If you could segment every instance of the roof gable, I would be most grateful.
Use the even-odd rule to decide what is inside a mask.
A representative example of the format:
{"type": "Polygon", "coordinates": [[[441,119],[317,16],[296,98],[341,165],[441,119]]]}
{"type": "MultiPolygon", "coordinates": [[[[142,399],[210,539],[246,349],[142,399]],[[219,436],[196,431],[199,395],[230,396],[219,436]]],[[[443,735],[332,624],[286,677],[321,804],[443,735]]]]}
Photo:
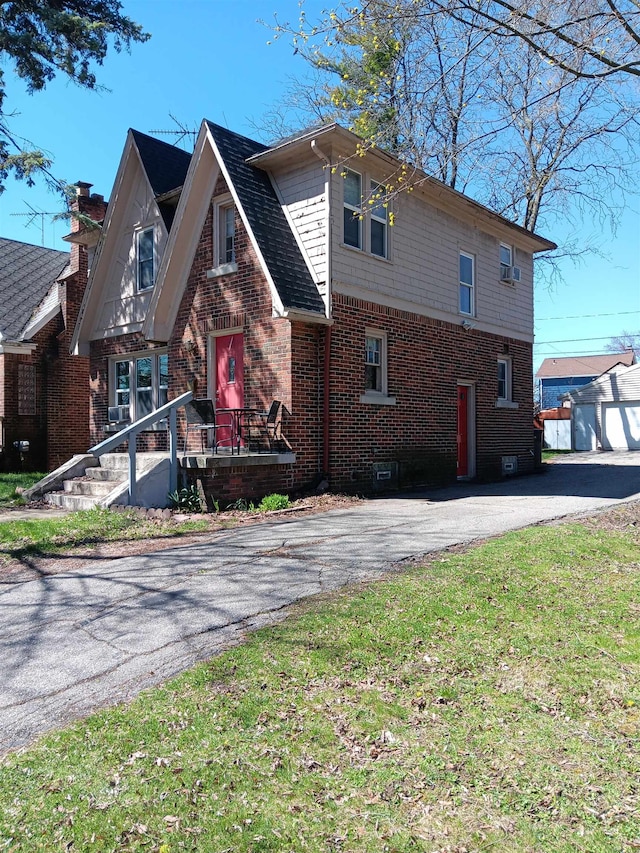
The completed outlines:
{"type": "Polygon", "coordinates": [[[32,316],[53,285],[60,277],[69,261],[68,252],[45,248],[0,237],[0,340],[19,341],[32,316]]]}
{"type": "Polygon", "coordinates": [[[167,340],[171,333],[192,265],[198,242],[218,177],[221,173],[225,179],[272,292],[274,312],[284,315],[299,311],[311,319],[326,320],[325,306],[268,175],[263,169],[246,164],[247,158],[264,149],[263,145],[205,120],[202,125],[176,213],[176,218],[160,268],[144,330],[145,337],[155,340],[167,340]]]}
{"type": "Polygon", "coordinates": [[[561,397],[574,403],[636,399],[640,388],[640,381],[638,375],[640,371],[640,364],[620,367],[614,365],[614,369],[605,372],[587,384],[573,391],[565,393],[561,397]],[[627,396],[629,391],[633,391],[632,397],[627,396]]]}
{"type": "Polygon", "coordinates": [[[324,314],[324,304],[284,213],[268,174],[261,169],[248,164],[246,160],[256,154],[266,150],[266,146],[207,121],[207,125],[215,142],[248,223],[269,271],[281,302],[285,309],[296,309],[324,314]]]}
{"type": "MultiPolygon", "coordinates": [[[[152,224],[158,223],[158,234],[155,239],[157,250],[161,252],[174,216],[175,204],[164,204],[163,199],[174,189],[177,197],[185,178],[191,156],[180,149],[136,131],[130,130],[122,154],[95,259],[92,266],[72,341],[72,351],[87,354],[89,337],[106,321],[103,316],[111,282],[121,280],[126,264],[131,264],[131,258],[121,258],[123,234],[131,228],[131,222],[147,212],[147,219],[152,224]]],[[[132,298],[118,306],[118,299],[112,299],[111,322],[114,334],[141,329],[151,293],[135,294],[135,307],[132,298]]],[[[127,246],[127,251],[131,256],[132,246],[127,246]]]]}

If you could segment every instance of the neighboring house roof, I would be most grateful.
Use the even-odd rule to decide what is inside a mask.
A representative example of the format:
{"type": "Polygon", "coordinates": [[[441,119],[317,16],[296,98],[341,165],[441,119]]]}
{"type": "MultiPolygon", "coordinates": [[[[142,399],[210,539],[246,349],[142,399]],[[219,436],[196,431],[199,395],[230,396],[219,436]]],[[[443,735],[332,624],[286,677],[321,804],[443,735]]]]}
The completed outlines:
{"type": "Polygon", "coordinates": [[[640,398],[640,364],[618,368],[604,373],[580,388],[562,395],[563,399],[568,400],[574,403],[587,402],[636,400],[640,398]]]}
{"type": "Polygon", "coordinates": [[[610,370],[617,364],[629,366],[635,363],[635,353],[630,350],[623,353],[618,353],[594,355],[587,355],[576,357],[546,358],[535,375],[537,379],[589,376],[598,375],[610,370]]]}
{"type": "Polygon", "coordinates": [[[0,237],[0,340],[11,341],[19,341],[40,303],[45,300],[52,286],[62,274],[69,261],[69,253],[32,245],[0,237]]]}
{"type": "Polygon", "coordinates": [[[324,304],[295,238],[267,173],[261,169],[247,164],[246,160],[257,153],[264,151],[266,146],[207,121],[208,126],[236,190],[250,226],[284,307],[320,313],[324,313],[324,304]]]}

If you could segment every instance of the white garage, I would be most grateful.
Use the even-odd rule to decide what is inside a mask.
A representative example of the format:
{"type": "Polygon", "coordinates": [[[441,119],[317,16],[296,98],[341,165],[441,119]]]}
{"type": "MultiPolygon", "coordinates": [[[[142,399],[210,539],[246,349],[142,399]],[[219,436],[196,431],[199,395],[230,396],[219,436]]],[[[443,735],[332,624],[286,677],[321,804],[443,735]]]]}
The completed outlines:
{"type": "Polygon", "coordinates": [[[578,450],[640,450],[640,363],[629,366],[617,365],[581,388],[563,395],[563,400],[571,402],[572,412],[572,435],[573,449],[578,450]]]}
{"type": "Polygon", "coordinates": [[[602,445],[604,449],[617,449],[640,450],[640,400],[636,401],[604,403],[601,405],[602,419],[602,445]]]}

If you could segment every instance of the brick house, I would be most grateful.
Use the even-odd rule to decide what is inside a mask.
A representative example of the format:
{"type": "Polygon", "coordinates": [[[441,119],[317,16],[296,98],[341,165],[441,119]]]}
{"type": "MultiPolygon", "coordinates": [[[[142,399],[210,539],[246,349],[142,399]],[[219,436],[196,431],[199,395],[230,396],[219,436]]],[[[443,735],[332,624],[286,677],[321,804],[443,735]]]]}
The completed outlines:
{"type": "MultiPolygon", "coordinates": [[[[533,254],[555,246],[425,175],[414,188],[382,204],[378,193],[399,175],[400,163],[383,151],[372,150],[358,157],[359,138],[335,123],[307,131],[269,147],[204,121],[192,157],[168,144],[129,130],[102,237],[73,338],[73,351],[90,359],[90,426],[92,443],[119,426],[108,415],[136,417],[191,388],[196,396],[214,398],[218,404],[266,409],[272,399],[282,400],[287,412],[285,429],[292,453],[264,455],[258,466],[247,458],[189,454],[181,461],[189,476],[200,479],[209,495],[225,498],[303,489],[327,480],[333,489],[368,491],[530,471],[533,466],[532,400],[533,254]]],[[[165,432],[145,432],[141,449],[162,449],[165,432]]]]}
{"type": "MultiPolygon", "coordinates": [[[[78,218],[72,218],[72,232],[65,239],[72,244],[71,252],[54,250],[7,239],[0,239],[0,398],[1,445],[0,466],[7,471],[25,466],[36,469],[54,469],[75,453],[85,452],[88,440],[88,360],[70,356],[70,342],[87,279],[89,253],[97,241],[99,230],[85,225],[78,218]],[[20,452],[13,446],[16,441],[29,441],[29,451],[20,458],[20,452]]],[[[98,221],[103,218],[105,206],[102,196],[89,195],[90,184],[79,183],[71,209],[98,221]]]]}

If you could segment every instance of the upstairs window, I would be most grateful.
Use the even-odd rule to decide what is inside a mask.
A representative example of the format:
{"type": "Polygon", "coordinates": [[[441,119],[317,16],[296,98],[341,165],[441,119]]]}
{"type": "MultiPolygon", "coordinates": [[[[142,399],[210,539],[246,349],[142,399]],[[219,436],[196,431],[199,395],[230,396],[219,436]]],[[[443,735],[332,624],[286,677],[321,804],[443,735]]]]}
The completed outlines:
{"type": "Polygon", "coordinates": [[[362,223],[361,219],[362,213],[361,209],[362,199],[362,178],[360,174],[350,170],[346,170],[344,178],[344,243],[355,248],[362,249],[362,223]]]}
{"type": "Polygon", "coordinates": [[[500,251],[501,279],[507,273],[513,265],[513,251],[511,246],[504,244],[500,244],[500,251]]]}
{"type": "Polygon", "coordinates": [[[475,308],[474,301],[474,281],[475,277],[474,268],[474,256],[460,251],[459,260],[459,307],[460,313],[472,316],[475,308]]]}
{"type": "Polygon", "coordinates": [[[388,241],[387,222],[387,209],[383,201],[386,195],[386,187],[371,181],[371,199],[373,203],[370,209],[370,250],[372,254],[385,258],[388,256],[387,245],[388,241]]]}
{"type": "Polygon", "coordinates": [[[137,244],[136,248],[137,260],[137,287],[138,291],[143,291],[153,287],[155,271],[154,268],[154,229],[152,227],[137,233],[137,244]]]}
{"type": "Polygon", "coordinates": [[[219,238],[218,257],[219,265],[235,263],[235,207],[231,204],[220,206],[218,217],[219,238]]]}

